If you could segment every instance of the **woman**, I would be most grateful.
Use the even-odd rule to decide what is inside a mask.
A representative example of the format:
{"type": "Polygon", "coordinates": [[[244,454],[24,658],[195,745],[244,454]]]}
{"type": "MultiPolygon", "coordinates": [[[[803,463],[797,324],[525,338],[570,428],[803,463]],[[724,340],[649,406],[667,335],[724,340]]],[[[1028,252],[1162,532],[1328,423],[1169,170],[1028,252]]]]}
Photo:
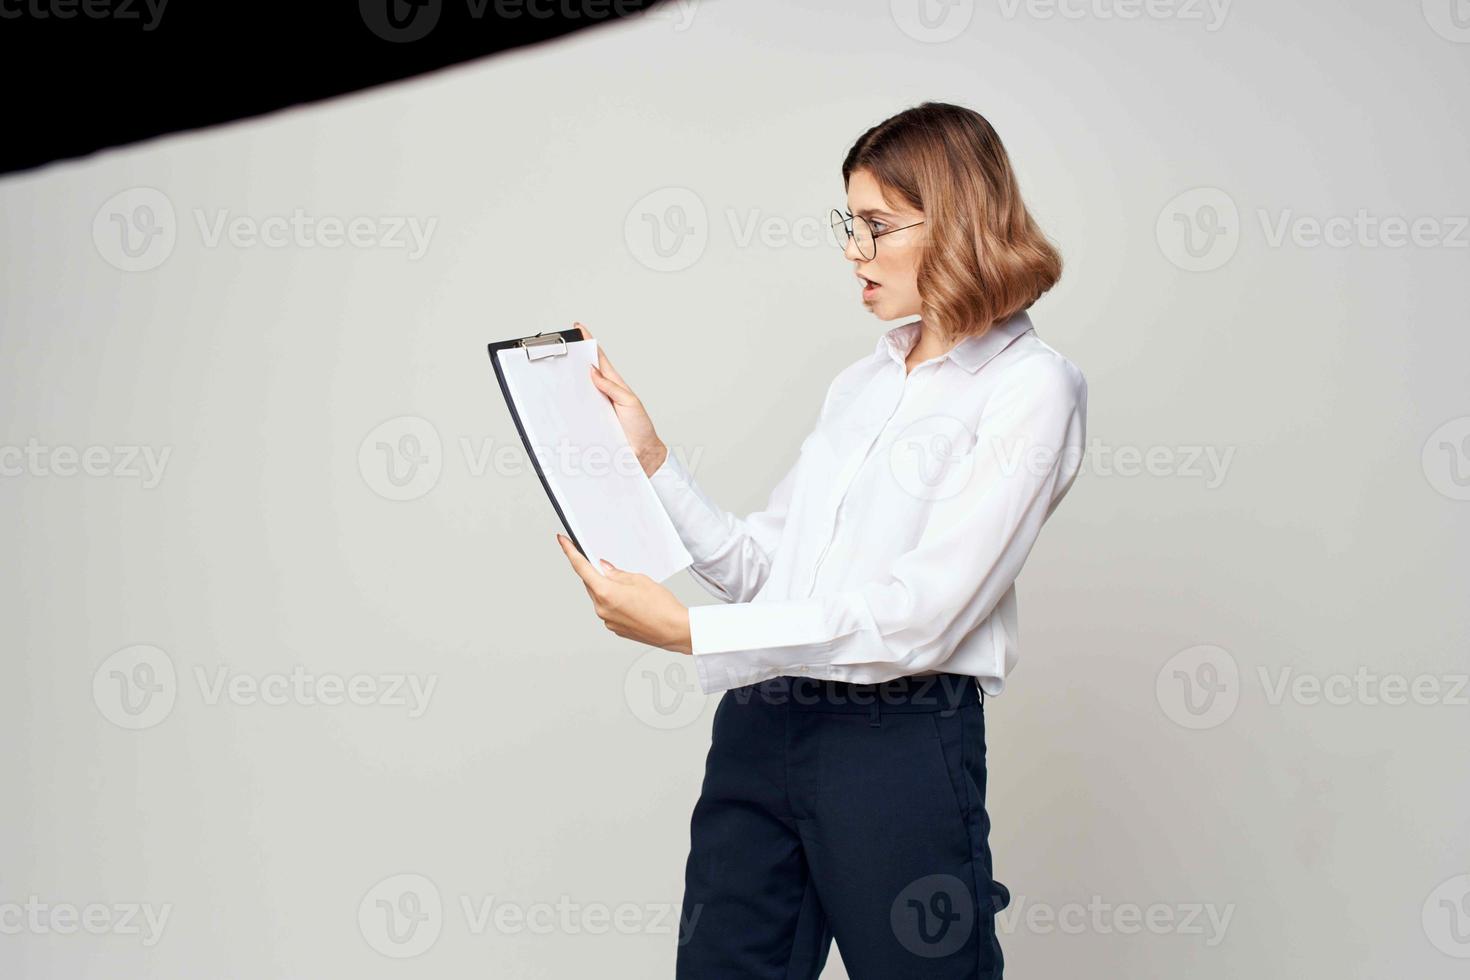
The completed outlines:
{"type": "Polygon", "coordinates": [[[723,603],[687,608],[656,581],[607,566],[599,573],[560,534],[558,539],[607,627],[620,636],[688,655],[705,693],[724,692],[717,709],[701,794],[693,814],[677,972],[685,980],[817,977],[833,938],[853,979],[1001,978],[1003,962],[994,920],[1011,895],[993,876],[985,804],[984,697],[999,694],[1017,656],[1016,578],[1043,524],[1072,484],[1082,462],[1087,384],[1079,369],[1036,336],[1026,310],[1060,278],[1061,260],[1026,211],[1004,147],[985,118],[960,106],[928,102],[884,121],[859,138],[842,165],[849,214],[834,212],[834,226],[862,285],[862,301],[882,321],[922,315],[885,332],[873,352],[837,374],[794,466],[773,489],[765,509],[741,518],[717,508],[660,440],[640,401],[604,355],[590,373],[607,396],[690,555],[694,578],[723,603]]]}

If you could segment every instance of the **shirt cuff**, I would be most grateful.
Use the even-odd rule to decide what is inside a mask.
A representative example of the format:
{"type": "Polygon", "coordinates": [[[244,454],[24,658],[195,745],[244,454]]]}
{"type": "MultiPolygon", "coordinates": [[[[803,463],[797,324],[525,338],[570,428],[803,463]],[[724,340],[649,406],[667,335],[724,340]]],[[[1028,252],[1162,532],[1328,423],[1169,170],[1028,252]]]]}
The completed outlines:
{"type": "Polygon", "coordinates": [[[826,673],[834,665],[877,659],[871,641],[879,636],[878,628],[861,597],[847,592],[819,598],[695,606],[689,608],[691,647],[701,691],[708,694],[753,683],[787,672],[811,669],[826,673]]]}

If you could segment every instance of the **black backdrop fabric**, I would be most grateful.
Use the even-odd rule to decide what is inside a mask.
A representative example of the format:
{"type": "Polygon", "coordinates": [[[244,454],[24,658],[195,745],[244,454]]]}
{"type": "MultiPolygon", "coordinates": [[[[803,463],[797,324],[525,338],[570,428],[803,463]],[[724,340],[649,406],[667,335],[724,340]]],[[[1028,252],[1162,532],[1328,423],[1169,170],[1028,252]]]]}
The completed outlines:
{"type": "MultiPolygon", "coordinates": [[[[281,3],[223,0],[0,0],[0,79],[7,97],[4,130],[0,135],[0,173],[23,170],[170,133],[224,123],[383,84],[652,11],[661,0],[297,0],[281,3]]],[[[507,92],[503,98],[525,98],[535,93],[507,92]]]]}

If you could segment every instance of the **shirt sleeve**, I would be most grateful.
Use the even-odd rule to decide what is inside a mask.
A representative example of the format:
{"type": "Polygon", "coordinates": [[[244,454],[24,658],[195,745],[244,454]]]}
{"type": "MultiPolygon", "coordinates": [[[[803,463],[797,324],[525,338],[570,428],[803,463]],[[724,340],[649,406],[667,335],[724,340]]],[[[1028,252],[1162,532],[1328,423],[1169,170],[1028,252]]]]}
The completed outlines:
{"type": "Polygon", "coordinates": [[[1086,383],[1080,371],[1068,363],[1042,359],[1016,367],[1016,375],[993,394],[977,426],[970,476],[961,491],[934,502],[918,544],[898,558],[886,576],[849,590],[807,598],[692,607],[689,611],[693,657],[702,691],[713,693],[807,667],[820,676],[824,665],[879,664],[899,666],[907,674],[937,667],[949,656],[955,641],[986,619],[1013,584],[1044,523],[1075,480],[1085,444],[1086,383]]]}
{"type": "MultiPolygon", "coordinates": [[[[691,558],[690,574],[709,593],[726,603],[743,603],[752,601],[765,583],[786,522],[798,474],[801,453],[771,491],[764,508],[742,518],[723,510],[703,491],[681,459],[670,449],[660,467],[648,478],[691,558]]],[[[829,384],[816,420],[819,426],[841,378],[841,373],[829,384]]]]}
{"type": "Polygon", "coordinates": [[[689,572],[704,589],[725,602],[747,602],[753,599],[768,577],[772,558],[786,521],[797,470],[794,464],[771,492],[764,509],[741,518],[718,507],[700,487],[671,448],[661,466],[648,478],[692,560],[689,572]]]}

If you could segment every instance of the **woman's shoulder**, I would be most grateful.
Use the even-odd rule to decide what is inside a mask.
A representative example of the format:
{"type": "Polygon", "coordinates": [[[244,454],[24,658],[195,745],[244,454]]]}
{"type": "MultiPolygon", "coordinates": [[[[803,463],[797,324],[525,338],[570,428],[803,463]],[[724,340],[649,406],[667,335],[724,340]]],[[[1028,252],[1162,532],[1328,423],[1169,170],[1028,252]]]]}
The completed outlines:
{"type": "Polygon", "coordinates": [[[998,388],[1010,388],[1020,386],[1039,394],[1045,393],[1085,402],[1087,387],[1086,376],[1078,365],[1044,340],[1033,329],[1028,331],[1005,349],[979,373],[990,373],[990,382],[998,388]]]}

